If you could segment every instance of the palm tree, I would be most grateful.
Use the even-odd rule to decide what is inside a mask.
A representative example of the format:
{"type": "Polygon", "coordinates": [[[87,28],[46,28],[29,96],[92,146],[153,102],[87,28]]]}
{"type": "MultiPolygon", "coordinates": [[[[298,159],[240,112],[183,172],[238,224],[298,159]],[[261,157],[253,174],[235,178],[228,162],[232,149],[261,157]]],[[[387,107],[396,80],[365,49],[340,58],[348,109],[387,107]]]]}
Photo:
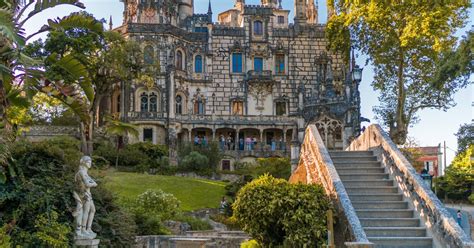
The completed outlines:
{"type": "MultiPolygon", "coordinates": [[[[72,5],[83,9],[84,5],[78,0],[0,0],[0,126],[3,130],[0,136],[0,183],[5,182],[9,176],[14,177],[14,168],[9,163],[10,154],[8,144],[12,143],[16,136],[12,135],[14,130],[13,126],[9,120],[8,114],[12,106],[27,107],[30,100],[38,90],[34,86],[44,81],[44,71],[38,69],[41,65],[41,61],[33,59],[23,53],[26,42],[38,34],[49,30],[49,25],[45,25],[38,31],[30,35],[25,37],[24,31],[23,27],[31,18],[46,9],[65,4],[72,5]]],[[[70,68],[73,72],[76,68],[70,68]]]]}
{"type": "Polygon", "coordinates": [[[118,162],[119,154],[121,146],[120,141],[120,137],[126,136],[129,134],[135,137],[139,136],[138,128],[137,126],[132,124],[119,121],[119,120],[109,117],[105,120],[107,121],[106,126],[105,125],[107,134],[111,135],[116,137],[116,142],[117,154],[115,164],[116,169],[118,166],[118,162]]]}

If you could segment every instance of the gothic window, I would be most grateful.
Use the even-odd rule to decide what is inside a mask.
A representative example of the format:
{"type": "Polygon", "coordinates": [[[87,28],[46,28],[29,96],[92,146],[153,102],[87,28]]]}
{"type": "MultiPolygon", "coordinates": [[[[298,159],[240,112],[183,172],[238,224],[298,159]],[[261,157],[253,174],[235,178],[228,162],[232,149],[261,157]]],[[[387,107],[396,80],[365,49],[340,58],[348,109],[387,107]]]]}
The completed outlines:
{"type": "Polygon", "coordinates": [[[278,16],[278,24],[284,24],[285,22],[285,17],[283,16],[278,16]]]}
{"type": "Polygon", "coordinates": [[[263,58],[259,57],[255,57],[254,60],[254,70],[258,72],[262,72],[263,70],[263,58]]]}
{"type": "Polygon", "coordinates": [[[232,72],[235,73],[241,73],[243,70],[243,64],[242,53],[233,53],[232,56],[232,72]]]}
{"type": "Polygon", "coordinates": [[[276,114],[277,116],[281,116],[286,115],[286,102],[276,102],[276,110],[275,108],[276,114]]]}
{"type": "Polygon", "coordinates": [[[149,111],[152,112],[157,112],[157,96],[154,92],[150,94],[149,99],[149,111]]]}
{"type": "Polygon", "coordinates": [[[254,24],[254,35],[259,35],[259,36],[263,35],[263,25],[262,21],[255,21],[254,24]]]}
{"type": "Polygon", "coordinates": [[[116,97],[116,111],[114,112],[120,112],[121,99],[121,95],[119,93],[116,97]]]}
{"type": "Polygon", "coordinates": [[[152,46],[146,46],[144,50],[144,60],[145,64],[149,64],[147,65],[153,64],[154,60],[154,50],[152,46]]]}
{"type": "Polygon", "coordinates": [[[153,142],[153,129],[151,128],[144,128],[143,131],[143,141],[146,142],[153,142]]]}
{"type": "Polygon", "coordinates": [[[241,101],[233,101],[232,104],[232,114],[235,115],[243,115],[243,102],[241,101]]]}
{"type": "Polygon", "coordinates": [[[141,94],[140,99],[141,99],[140,102],[140,108],[141,112],[148,112],[148,96],[145,92],[141,94]]]}
{"type": "Polygon", "coordinates": [[[175,100],[176,104],[176,114],[182,114],[183,112],[183,106],[182,104],[183,100],[181,96],[179,95],[177,95],[175,100]]]}
{"type": "Polygon", "coordinates": [[[195,73],[202,73],[203,69],[203,64],[202,57],[201,55],[197,55],[196,57],[195,55],[195,73]]]}
{"type": "Polygon", "coordinates": [[[277,54],[276,56],[275,63],[275,70],[276,74],[280,75],[285,74],[285,55],[281,54],[277,54]]]}
{"type": "Polygon", "coordinates": [[[177,51],[176,56],[176,68],[179,70],[183,70],[183,53],[181,51],[177,51]]]}
{"type": "Polygon", "coordinates": [[[205,105],[203,100],[200,96],[195,102],[194,109],[194,113],[196,114],[203,115],[205,111],[205,105]]]}

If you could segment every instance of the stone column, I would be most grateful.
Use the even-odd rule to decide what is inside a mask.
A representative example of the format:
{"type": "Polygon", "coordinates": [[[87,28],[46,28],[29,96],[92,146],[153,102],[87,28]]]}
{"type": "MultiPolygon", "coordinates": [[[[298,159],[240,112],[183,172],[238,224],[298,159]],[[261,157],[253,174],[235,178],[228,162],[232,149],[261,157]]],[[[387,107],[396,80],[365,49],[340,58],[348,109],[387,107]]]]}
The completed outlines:
{"type": "Polygon", "coordinates": [[[260,129],[259,132],[260,130],[260,150],[263,151],[264,149],[263,133],[264,131],[260,129]]]}
{"type": "Polygon", "coordinates": [[[191,142],[192,142],[192,129],[190,130],[188,130],[188,141],[191,142]]]}
{"type": "Polygon", "coordinates": [[[212,130],[212,141],[215,141],[216,139],[216,130],[214,127],[212,130]]]}
{"type": "Polygon", "coordinates": [[[283,150],[286,151],[287,149],[287,145],[286,147],[287,141],[286,143],[287,139],[287,129],[285,129],[287,128],[283,129],[283,144],[279,144],[282,145],[283,145],[283,150]]]}
{"type": "Polygon", "coordinates": [[[239,131],[240,130],[236,129],[236,134],[235,138],[236,137],[234,142],[235,146],[235,149],[233,150],[239,150],[239,144],[240,146],[239,139],[239,131]]]}
{"type": "Polygon", "coordinates": [[[169,110],[168,114],[171,119],[174,119],[176,111],[175,110],[175,75],[174,70],[172,70],[170,71],[169,80],[170,80],[169,87],[169,93],[167,101],[168,99],[169,110]]]}

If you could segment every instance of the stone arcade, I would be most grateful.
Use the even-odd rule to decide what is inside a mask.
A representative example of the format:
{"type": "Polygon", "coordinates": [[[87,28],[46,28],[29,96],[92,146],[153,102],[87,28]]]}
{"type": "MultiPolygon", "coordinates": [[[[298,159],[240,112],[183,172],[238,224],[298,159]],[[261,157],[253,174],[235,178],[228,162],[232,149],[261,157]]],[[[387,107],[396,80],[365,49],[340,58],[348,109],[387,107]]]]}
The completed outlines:
{"type": "Polygon", "coordinates": [[[352,80],[351,73],[354,67],[346,56],[328,51],[324,25],[318,23],[317,5],[311,0],[295,0],[294,24],[289,21],[289,10],[282,9],[281,0],[262,0],[260,5],[246,5],[244,0],[236,0],[233,8],[218,15],[217,23],[212,22],[212,8],[210,2],[207,14],[194,14],[194,0],[122,0],[124,4],[124,24],[116,29],[128,38],[138,41],[143,48],[145,62],[151,65],[159,65],[160,71],[153,86],[147,86],[135,80],[132,84],[121,81],[104,104],[106,112],[119,113],[124,120],[140,126],[140,140],[130,138],[130,142],[145,141],[170,145],[170,157],[173,162],[177,145],[183,142],[192,142],[195,136],[206,137],[210,142],[222,136],[231,136],[236,143],[249,137],[254,138],[259,142],[252,150],[236,145],[225,152],[226,157],[222,162],[222,169],[232,169],[234,161],[263,156],[290,156],[295,164],[298,160],[299,148],[304,136],[305,126],[315,123],[322,134],[328,149],[343,149],[359,133],[360,121],[360,100],[357,81],[352,80]]]}

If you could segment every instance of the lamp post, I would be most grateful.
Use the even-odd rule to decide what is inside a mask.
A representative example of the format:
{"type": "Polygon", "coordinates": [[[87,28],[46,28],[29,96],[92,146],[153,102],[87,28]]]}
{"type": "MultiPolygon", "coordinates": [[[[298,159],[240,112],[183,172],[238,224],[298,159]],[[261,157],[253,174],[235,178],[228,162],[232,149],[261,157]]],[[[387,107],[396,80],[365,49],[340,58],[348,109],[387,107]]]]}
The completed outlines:
{"type": "Polygon", "coordinates": [[[429,174],[427,170],[425,169],[424,169],[421,174],[421,176],[423,180],[430,189],[432,189],[432,182],[433,176],[429,174]]]}
{"type": "Polygon", "coordinates": [[[363,68],[360,68],[357,64],[354,69],[353,67],[352,74],[352,80],[357,83],[360,83],[362,79],[362,74],[363,68]]]}

